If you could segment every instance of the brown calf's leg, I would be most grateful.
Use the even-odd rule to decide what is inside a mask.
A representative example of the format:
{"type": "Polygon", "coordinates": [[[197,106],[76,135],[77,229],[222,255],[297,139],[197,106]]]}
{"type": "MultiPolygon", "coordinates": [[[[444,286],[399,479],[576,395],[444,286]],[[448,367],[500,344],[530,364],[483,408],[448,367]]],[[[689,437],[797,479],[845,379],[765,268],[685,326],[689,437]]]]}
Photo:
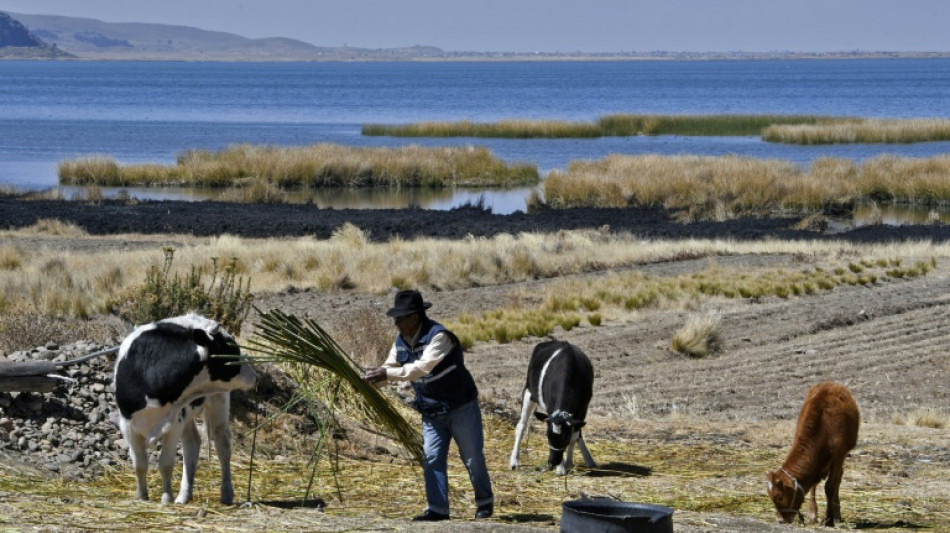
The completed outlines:
{"type": "Polygon", "coordinates": [[[817,511],[816,492],[817,484],[811,488],[808,495],[810,497],[808,505],[807,517],[807,523],[812,524],[817,523],[817,511]]]}
{"type": "Polygon", "coordinates": [[[825,484],[825,491],[827,506],[824,526],[833,527],[836,519],[842,521],[841,514],[839,492],[840,485],[843,475],[843,459],[840,461],[835,461],[831,466],[828,478],[825,484]]]}

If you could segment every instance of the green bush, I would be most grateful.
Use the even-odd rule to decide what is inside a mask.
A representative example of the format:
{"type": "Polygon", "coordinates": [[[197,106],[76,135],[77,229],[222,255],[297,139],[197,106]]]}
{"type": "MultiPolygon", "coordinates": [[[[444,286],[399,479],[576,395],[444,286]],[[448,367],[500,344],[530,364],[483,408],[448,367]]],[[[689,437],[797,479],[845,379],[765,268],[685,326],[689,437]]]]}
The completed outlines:
{"type": "Polygon", "coordinates": [[[121,304],[117,314],[138,325],[192,312],[200,314],[216,321],[235,336],[240,334],[241,326],[251,307],[250,281],[236,276],[237,258],[231,258],[222,267],[216,257],[211,258],[212,264],[209,271],[202,267],[192,267],[187,276],[170,273],[174,257],[174,248],[165,247],[163,264],[160,268],[153,266],[146,273],[144,283],[133,288],[121,304]]]}

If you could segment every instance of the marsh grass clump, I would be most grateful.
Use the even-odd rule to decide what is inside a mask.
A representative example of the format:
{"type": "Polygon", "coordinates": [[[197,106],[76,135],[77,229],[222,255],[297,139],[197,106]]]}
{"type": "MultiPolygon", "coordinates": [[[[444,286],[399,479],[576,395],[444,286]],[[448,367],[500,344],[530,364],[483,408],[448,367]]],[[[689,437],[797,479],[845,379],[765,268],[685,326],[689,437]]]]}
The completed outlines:
{"type": "Polygon", "coordinates": [[[104,155],[82,157],[72,160],[61,161],[58,165],[58,173],[61,183],[75,185],[87,185],[116,186],[121,184],[119,165],[111,157],[104,155]],[[68,181],[63,181],[63,176],[68,176],[68,181]]]}
{"type": "MultiPolygon", "coordinates": [[[[897,203],[919,205],[939,205],[950,201],[950,156],[939,156],[923,159],[882,156],[868,160],[857,166],[853,162],[832,158],[818,159],[806,170],[789,161],[756,159],[731,155],[717,157],[703,156],[615,155],[592,161],[572,161],[566,171],[551,171],[543,181],[545,204],[553,208],[658,206],[671,210],[680,221],[721,220],[750,216],[852,212],[857,204],[897,203]]],[[[882,219],[879,215],[872,223],[882,219]]]]}
{"type": "Polygon", "coordinates": [[[404,187],[446,187],[467,186],[504,187],[536,184],[539,180],[537,169],[533,165],[503,163],[484,147],[428,147],[410,146],[398,148],[372,147],[351,147],[329,144],[320,144],[302,147],[280,147],[243,144],[230,146],[220,151],[190,150],[178,155],[174,166],[150,165],[121,165],[106,157],[84,158],[61,162],[58,173],[61,184],[125,186],[164,186],[179,185],[214,188],[235,187],[252,187],[257,189],[249,198],[259,194],[269,199],[277,197],[265,184],[281,189],[338,187],[360,188],[365,187],[397,188],[404,187]]]}
{"type": "Polygon", "coordinates": [[[904,119],[870,119],[840,116],[743,114],[697,115],[671,115],[618,113],[600,116],[596,121],[569,122],[556,120],[504,120],[492,123],[480,123],[463,120],[390,125],[374,123],[363,125],[361,135],[372,136],[415,137],[534,138],[592,138],[608,136],[670,135],[695,136],[759,136],[766,142],[812,145],[820,144],[867,143],[906,143],[950,140],[950,120],[942,118],[904,119]]]}
{"type": "Polygon", "coordinates": [[[603,116],[597,121],[605,135],[616,136],[649,135],[718,136],[740,136],[759,135],[763,129],[774,125],[795,124],[818,124],[838,121],[838,118],[807,115],[753,115],[733,114],[711,115],[661,115],[639,114],[615,114],[603,116]]]}
{"type": "Polygon", "coordinates": [[[950,119],[938,118],[929,119],[849,119],[812,123],[795,123],[783,124],[775,123],[764,128],[762,135],[763,141],[805,145],[859,143],[907,143],[941,141],[950,140],[950,119]]]}
{"type": "Polygon", "coordinates": [[[544,179],[544,195],[548,204],[555,208],[593,207],[663,206],[668,209],[688,211],[706,206],[705,212],[727,217],[773,209],[783,204],[784,196],[801,172],[799,167],[789,162],[774,160],[763,160],[734,156],[713,157],[703,156],[671,156],[649,155],[635,156],[611,155],[597,161],[572,161],[565,172],[553,171],[544,179]]]}
{"type": "Polygon", "coordinates": [[[702,312],[690,315],[685,325],[674,334],[671,340],[671,348],[675,351],[694,358],[702,358],[719,351],[722,347],[721,330],[721,316],[714,312],[702,312]]]}
{"type": "Polygon", "coordinates": [[[825,117],[805,115],[742,115],[736,114],[706,115],[612,114],[602,116],[595,121],[570,122],[554,120],[504,120],[492,123],[477,123],[464,120],[452,122],[424,122],[398,125],[366,124],[361,129],[362,135],[373,136],[418,137],[546,138],[591,138],[609,136],[666,135],[703,136],[736,136],[759,135],[766,128],[773,125],[822,124],[850,120],[842,117],[825,117]]]}
{"type": "Polygon", "coordinates": [[[463,120],[455,122],[425,122],[400,125],[366,124],[361,129],[361,134],[368,136],[419,137],[431,137],[522,138],[590,138],[603,136],[603,130],[596,123],[574,123],[552,120],[505,120],[495,123],[480,123],[463,120]]]}
{"type": "Polygon", "coordinates": [[[216,201],[240,203],[281,204],[292,203],[288,191],[282,189],[270,181],[259,178],[250,178],[240,184],[237,184],[233,187],[225,188],[215,199],[216,201]]]}

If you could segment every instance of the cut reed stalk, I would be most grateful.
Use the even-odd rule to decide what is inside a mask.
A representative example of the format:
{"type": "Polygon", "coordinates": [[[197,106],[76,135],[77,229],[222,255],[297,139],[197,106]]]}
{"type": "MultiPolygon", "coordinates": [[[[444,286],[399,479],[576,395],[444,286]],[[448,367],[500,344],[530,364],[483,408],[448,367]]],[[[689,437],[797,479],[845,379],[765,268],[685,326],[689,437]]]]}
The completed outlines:
{"type": "Polygon", "coordinates": [[[248,363],[276,362],[307,365],[327,371],[347,385],[360,405],[370,414],[367,419],[378,425],[382,431],[398,442],[420,463],[422,459],[422,439],[414,424],[410,424],[375,386],[364,381],[359,367],[315,321],[309,318],[302,319],[276,310],[261,312],[256,334],[249,342],[250,349],[262,355],[247,358],[248,363]]]}

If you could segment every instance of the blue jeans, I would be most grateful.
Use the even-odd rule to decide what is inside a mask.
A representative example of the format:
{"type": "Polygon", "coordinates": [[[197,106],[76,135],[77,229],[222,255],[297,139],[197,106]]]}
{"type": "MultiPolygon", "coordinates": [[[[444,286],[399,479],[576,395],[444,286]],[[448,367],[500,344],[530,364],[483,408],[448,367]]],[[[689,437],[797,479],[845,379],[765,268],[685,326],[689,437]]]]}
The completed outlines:
{"type": "Polygon", "coordinates": [[[424,443],[423,471],[428,509],[436,513],[449,514],[447,463],[450,440],[454,439],[458,447],[460,456],[468,472],[474,490],[476,506],[480,506],[493,503],[493,494],[483,449],[484,440],[481,413],[476,399],[445,414],[421,417],[424,443]]]}

